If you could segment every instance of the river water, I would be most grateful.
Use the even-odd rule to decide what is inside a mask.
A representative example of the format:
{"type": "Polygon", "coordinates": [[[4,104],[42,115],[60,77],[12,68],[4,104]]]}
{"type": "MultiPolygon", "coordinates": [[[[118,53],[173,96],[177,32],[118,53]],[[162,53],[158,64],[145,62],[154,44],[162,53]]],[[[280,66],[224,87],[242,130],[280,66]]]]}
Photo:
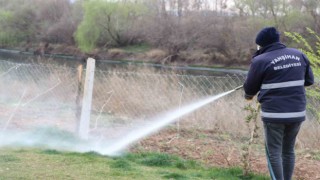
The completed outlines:
{"type": "MultiPolygon", "coordinates": [[[[205,75],[213,75],[218,76],[216,75],[237,74],[241,74],[245,75],[248,71],[239,69],[217,68],[198,67],[182,66],[174,66],[159,64],[137,62],[137,61],[110,60],[109,60],[98,60],[96,63],[96,68],[99,70],[118,70],[125,69],[129,67],[134,68],[149,67],[163,72],[168,71],[173,71],[179,74],[205,75]]],[[[46,64],[61,65],[66,66],[72,68],[76,68],[80,64],[85,64],[84,60],[79,57],[64,55],[46,55],[41,58],[39,56],[35,56],[31,53],[27,52],[23,52],[12,50],[8,50],[0,49],[0,60],[4,60],[19,63],[27,63],[46,64]]]]}

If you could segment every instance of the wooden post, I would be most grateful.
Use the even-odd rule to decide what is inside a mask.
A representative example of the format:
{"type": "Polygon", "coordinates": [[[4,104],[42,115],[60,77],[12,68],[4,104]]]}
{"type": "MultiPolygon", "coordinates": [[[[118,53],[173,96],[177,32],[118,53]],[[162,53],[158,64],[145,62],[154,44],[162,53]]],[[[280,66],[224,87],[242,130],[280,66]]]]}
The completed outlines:
{"type": "Polygon", "coordinates": [[[91,108],[92,103],[93,85],[94,81],[95,63],[95,59],[90,58],[89,57],[87,61],[86,74],[84,88],[83,98],[82,105],[81,113],[81,117],[80,121],[78,135],[79,133],[80,138],[87,139],[88,139],[89,135],[90,122],[91,108]]]}
{"type": "Polygon", "coordinates": [[[81,118],[82,100],[81,100],[83,93],[83,83],[82,79],[83,75],[83,64],[82,62],[78,65],[77,70],[77,79],[78,85],[77,89],[76,102],[76,115],[75,113],[76,121],[76,127],[75,132],[79,134],[80,122],[81,118]]]}

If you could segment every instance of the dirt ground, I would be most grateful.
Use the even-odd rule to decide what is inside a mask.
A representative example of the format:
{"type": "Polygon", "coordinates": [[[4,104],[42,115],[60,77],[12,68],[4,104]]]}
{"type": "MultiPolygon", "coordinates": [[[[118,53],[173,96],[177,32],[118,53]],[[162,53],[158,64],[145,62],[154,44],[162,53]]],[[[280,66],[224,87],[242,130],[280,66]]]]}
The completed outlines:
{"type": "MultiPolygon", "coordinates": [[[[178,155],[186,159],[191,159],[200,161],[210,166],[223,167],[242,166],[241,155],[243,151],[241,149],[242,145],[240,139],[237,143],[233,140],[228,140],[219,134],[208,131],[194,132],[186,131],[182,131],[178,134],[176,130],[168,129],[156,134],[140,142],[140,144],[134,148],[134,152],[140,150],[147,151],[153,151],[173,154],[178,155]]],[[[303,153],[297,150],[296,167],[294,176],[296,180],[315,180],[320,179],[320,160],[316,159],[307,153],[303,153]]],[[[257,173],[268,174],[267,164],[262,143],[258,144],[254,144],[251,149],[252,149],[250,157],[250,164],[252,171],[257,173]]]]}

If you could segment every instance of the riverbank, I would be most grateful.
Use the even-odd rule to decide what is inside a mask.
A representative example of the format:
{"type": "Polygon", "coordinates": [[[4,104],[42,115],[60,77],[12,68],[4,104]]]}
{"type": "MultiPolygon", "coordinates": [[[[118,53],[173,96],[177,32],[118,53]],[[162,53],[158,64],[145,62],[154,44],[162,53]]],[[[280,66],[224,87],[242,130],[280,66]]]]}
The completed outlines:
{"type": "Polygon", "coordinates": [[[182,51],[177,54],[171,54],[165,50],[154,48],[144,44],[140,45],[128,46],[120,48],[106,48],[96,49],[88,53],[81,52],[81,50],[74,46],[59,44],[47,44],[42,43],[38,45],[23,45],[12,48],[8,47],[2,47],[0,52],[8,52],[47,57],[60,57],[79,60],[84,60],[91,57],[97,60],[105,61],[106,60],[114,60],[126,63],[149,64],[154,64],[158,66],[180,66],[193,68],[216,69],[230,69],[247,70],[250,62],[250,59],[243,57],[239,57],[239,59],[225,57],[224,55],[208,51],[194,50],[182,51]]]}
{"type": "MultiPolygon", "coordinates": [[[[192,71],[205,72],[219,72],[226,73],[247,74],[247,66],[229,66],[221,64],[210,65],[206,64],[196,64],[198,63],[190,64],[180,61],[169,63],[164,63],[156,59],[149,59],[143,58],[141,54],[148,54],[148,52],[155,50],[146,51],[144,52],[138,49],[134,50],[128,48],[127,51],[135,51],[137,52],[127,53],[127,56],[112,56],[108,55],[108,52],[102,53],[86,53],[82,53],[75,49],[66,49],[64,51],[57,49],[49,51],[44,51],[40,54],[36,51],[29,49],[25,51],[20,48],[16,48],[14,49],[0,49],[0,55],[7,57],[13,57],[13,59],[23,59],[18,56],[25,56],[33,59],[33,57],[37,58],[58,59],[62,59],[69,62],[71,61],[84,62],[88,57],[92,57],[96,59],[100,64],[127,65],[132,65],[158,68],[170,70],[192,71]]],[[[122,51],[125,52],[124,48],[122,51]]],[[[113,50],[110,51],[113,52],[113,50]]]]}

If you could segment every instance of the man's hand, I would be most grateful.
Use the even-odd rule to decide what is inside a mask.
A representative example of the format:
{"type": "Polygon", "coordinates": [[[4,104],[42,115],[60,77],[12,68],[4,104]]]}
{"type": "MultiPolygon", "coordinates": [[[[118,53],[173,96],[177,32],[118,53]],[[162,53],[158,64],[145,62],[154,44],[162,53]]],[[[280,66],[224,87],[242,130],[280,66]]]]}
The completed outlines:
{"type": "Polygon", "coordinates": [[[250,95],[246,94],[245,93],[244,98],[249,101],[253,99],[254,95],[250,95]]]}

